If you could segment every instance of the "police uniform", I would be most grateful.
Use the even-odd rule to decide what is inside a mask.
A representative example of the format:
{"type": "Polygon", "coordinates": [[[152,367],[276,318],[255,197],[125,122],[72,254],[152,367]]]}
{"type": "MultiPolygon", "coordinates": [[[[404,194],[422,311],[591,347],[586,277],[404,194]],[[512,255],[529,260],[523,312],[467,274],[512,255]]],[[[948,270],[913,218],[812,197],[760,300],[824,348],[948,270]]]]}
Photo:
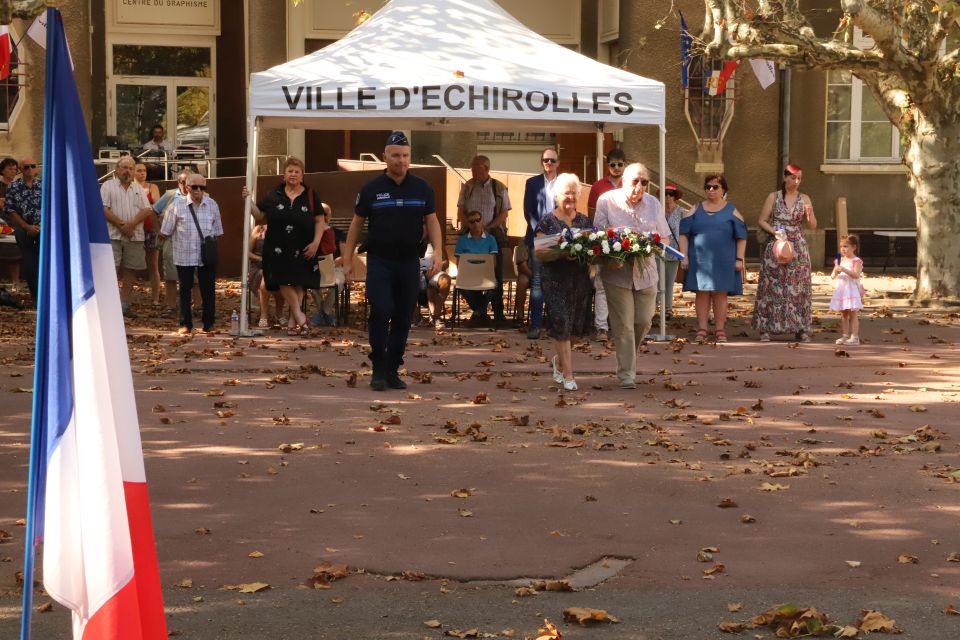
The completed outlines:
{"type": "Polygon", "coordinates": [[[415,305],[419,291],[420,277],[419,249],[426,216],[436,212],[434,191],[425,180],[408,172],[402,182],[397,183],[385,173],[363,186],[357,196],[355,213],[366,220],[368,227],[366,242],[367,256],[366,295],[370,305],[369,336],[371,347],[370,357],[375,375],[395,374],[403,362],[403,356],[411,323],[411,312],[415,305]]]}

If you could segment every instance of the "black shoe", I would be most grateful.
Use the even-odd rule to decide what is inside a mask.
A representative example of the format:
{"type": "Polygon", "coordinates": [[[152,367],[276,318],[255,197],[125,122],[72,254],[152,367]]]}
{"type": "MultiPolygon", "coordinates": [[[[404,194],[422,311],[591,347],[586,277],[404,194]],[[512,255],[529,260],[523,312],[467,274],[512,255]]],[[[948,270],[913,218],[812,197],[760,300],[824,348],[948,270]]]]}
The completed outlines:
{"type": "Polygon", "coordinates": [[[540,327],[531,327],[527,334],[527,338],[531,340],[536,340],[540,339],[541,331],[540,327]]]}
{"type": "Polygon", "coordinates": [[[384,391],[387,387],[387,380],[383,377],[379,375],[374,375],[371,379],[370,384],[370,388],[375,391],[384,391]]]}
{"type": "Polygon", "coordinates": [[[389,388],[402,390],[407,388],[407,384],[402,380],[396,372],[393,372],[386,375],[386,384],[389,388]]]}

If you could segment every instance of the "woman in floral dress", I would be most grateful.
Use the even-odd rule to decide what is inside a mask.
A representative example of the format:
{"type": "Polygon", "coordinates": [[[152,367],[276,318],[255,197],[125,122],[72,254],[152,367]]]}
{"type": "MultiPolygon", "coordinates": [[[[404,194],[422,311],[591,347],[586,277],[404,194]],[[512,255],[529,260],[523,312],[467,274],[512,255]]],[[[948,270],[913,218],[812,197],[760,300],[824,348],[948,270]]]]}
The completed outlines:
{"type": "Polygon", "coordinates": [[[797,341],[810,342],[812,316],[811,261],[802,226],[805,222],[809,229],[816,229],[817,222],[809,196],[800,193],[799,188],[802,178],[802,168],[789,163],[783,171],[784,180],[781,189],[768,195],[759,218],[758,226],[769,235],[762,249],[759,280],[752,323],[754,328],[761,333],[761,341],[770,341],[770,334],[793,333],[797,341]],[[781,228],[794,247],[795,257],[790,262],[780,263],[774,253],[775,232],[781,228]]]}

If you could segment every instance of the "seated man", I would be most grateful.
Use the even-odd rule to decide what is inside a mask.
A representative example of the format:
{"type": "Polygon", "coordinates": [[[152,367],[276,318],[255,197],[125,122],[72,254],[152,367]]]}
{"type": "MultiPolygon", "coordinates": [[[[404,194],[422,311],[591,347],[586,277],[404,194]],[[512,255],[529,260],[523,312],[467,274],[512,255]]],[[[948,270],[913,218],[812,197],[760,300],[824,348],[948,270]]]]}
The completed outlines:
{"type": "Polygon", "coordinates": [[[524,323],[526,298],[532,276],[532,271],[529,259],[529,250],[524,242],[522,242],[516,246],[514,256],[517,274],[516,299],[514,319],[515,323],[519,326],[524,323]]]}
{"type": "MultiPolygon", "coordinates": [[[[451,289],[452,280],[446,271],[447,261],[443,262],[442,268],[436,269],[433,265],[433,247],[428,243],[421,259],[421,288],[418,306],[424,305],[428,307],[431,318],[425,323],[432,324],[436,330],[445,329],[444,319],[445,305],[451,289]]],[[[415,317],[419,315],[419,310],[415,308],[415,317]]]]}
{"type": "MultiPolygon", "coordinates": [[[[499,255],[499,249],[496,239],[484,231],[481,213],[477,211],[472,211],[467,214],[466,219],[468,227],[468,232],[459,237],[455,247],[455,255],[459,257],[464,254],[492,254],[499,255]]],[[[488,291],[462,291],[473,313],[467,325],[472,327],[485,326],[489,323],[490,318],[487,314],[487,306],[493,302],[496,290],[488,291]]]]}

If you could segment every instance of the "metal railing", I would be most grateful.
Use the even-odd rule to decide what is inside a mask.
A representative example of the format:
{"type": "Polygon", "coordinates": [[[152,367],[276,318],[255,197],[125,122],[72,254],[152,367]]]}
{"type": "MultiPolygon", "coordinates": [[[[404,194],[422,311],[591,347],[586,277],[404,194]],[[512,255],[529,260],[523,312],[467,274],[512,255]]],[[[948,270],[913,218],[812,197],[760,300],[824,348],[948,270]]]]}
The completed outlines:
{"type": "MultiPolygon", "coordinates": [[[[181,166],[202,165],[209,168],[213,163],[224,161],[247,161],[247,156],[193,157],[144,157],[147,152],[143,152],[139,155],[132,156],[138,161],[145,161],[151,164],[160,164],[164,166],[164,174],[169,180],[171,175],[169,171],[170,165],[176,165],[174,174],[179,171],[181,166]]],[[[273,154],[258,155],[258,161],[266,159],[273,161],[274,169],[274,174],[258,171],[258,175],[280,175],[282,161],[288,156],[273,154]]],[[[94,161],[98,164],[116,164],[121,158],[131,154],[127,152],[116,158],[99,158],[94,161]]],[[[116,169],[112,169],[98,179],[101,183],[113,177],[116,169]]]]}

